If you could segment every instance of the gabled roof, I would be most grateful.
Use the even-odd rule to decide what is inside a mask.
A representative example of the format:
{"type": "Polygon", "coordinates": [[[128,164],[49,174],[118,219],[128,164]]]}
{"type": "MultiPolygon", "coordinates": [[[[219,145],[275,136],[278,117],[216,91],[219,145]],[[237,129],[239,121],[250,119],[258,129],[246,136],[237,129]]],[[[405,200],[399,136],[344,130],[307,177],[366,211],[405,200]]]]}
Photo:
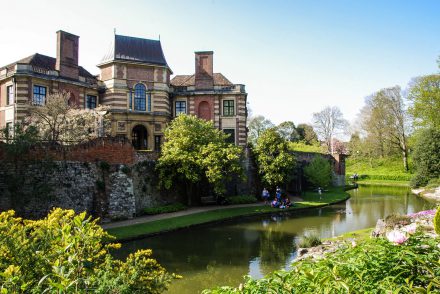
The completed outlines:
{"type": "MultiPolygon", "coordinates": [[[[8,65],[1,68],[0,69],[1,70],[5,68],[10,68],[16,65],[17,64],[25,64],[34,66],[42,69],[49,70],[55,70],[56,60],[56,58],[55,58],[37,53],[34,54],[29,56],[18,61],[8,65]]],[[[89,72],[85,69],[83,67],[79,66],[79,76],[85,77],[88,78],[97,78],[94,76],[89,72]]]]}
{"type": "MultiPolygon", "coordinates": [[[[195,84],[195,76],[194,74],[192,75],[177,75],[171,79],[170,84],[173,86],[194,86],[195,84]]],[[[233,85],[223,74],[219,73],[214,73],[213,76],[214,82],[214,86],[229,86],[233,85]]]]}
{"type": "Polygon", "coordinates": [[[164,56],[160,41],[119,35],[115,35],[113,43],[111,44],[109,52],[105,55],[100,64],[116,60],[133,61],[144,63],[155,64],[159,65],[168,66],[164,56]]]}

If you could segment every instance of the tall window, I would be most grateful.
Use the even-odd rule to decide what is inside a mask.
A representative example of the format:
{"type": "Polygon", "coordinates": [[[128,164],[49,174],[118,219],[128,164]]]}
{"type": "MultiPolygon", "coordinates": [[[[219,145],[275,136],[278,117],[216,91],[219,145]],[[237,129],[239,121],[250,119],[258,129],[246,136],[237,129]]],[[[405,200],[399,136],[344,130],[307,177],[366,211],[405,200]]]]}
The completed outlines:
{"type": "Polygon", "coordinates": [[[129,101],[129,109],[132,110],[132,102],[133,94],[132,96],[133,93],[130,89],[129,95],[129,99],[128,97],[129,101]]]}
{"type": "Polygon", "coordinates": [[[223,115],[226,116],[234,116],[234,100],[223,100],[223,115]]]}
{"type": "Polygon", "coordinates": [[[160,152],[161,148],[161,137],[160,135],[156,135],[155,138],[154,150],[157,152],[160,152]]]}
{"type": "Polygon", "coordinates": [[[175,104],[175,115],[178,116],[180,114],[186,114],[186,101],[176,101],[175,104]]]}
{"type": "Polygon", "coordinates": [[[13,85],[7,87],[7,105],[13,104],[14,102],[14,89],[13,85]]]}
{"type": "Polygon", "coordinates": [[[145,111],[146,109],[146,87],[142,84],[138,84],[135,86],[134,93],[134,110],[145,111]]]}
{"type": "Polygon", "coordinates": [[[86,98],[86,108],[88,109],[92,109],[96,108],[97,101],[97,97],[93,95],[87,95],[86,98]]]}
{"type": "Polygon", "coordinates": [[[148,93],[148,112],[151,112],[151,95],[152,94],[148,93]]]}
{"type": "Polygon", "coordinates": [[[43,105],[45,104],[46,92],[46,87],[35,85],[34,84],[33,91],[33,99],[32,101],[34,105],[43,105]]]}
{"type": "Polygon", "coordinates": [[[235,144],[235,129],[223,129],[223,131],[224,133],[229,135],[229,136],[226,140],[227,143],[230,143],[235,144]]]}

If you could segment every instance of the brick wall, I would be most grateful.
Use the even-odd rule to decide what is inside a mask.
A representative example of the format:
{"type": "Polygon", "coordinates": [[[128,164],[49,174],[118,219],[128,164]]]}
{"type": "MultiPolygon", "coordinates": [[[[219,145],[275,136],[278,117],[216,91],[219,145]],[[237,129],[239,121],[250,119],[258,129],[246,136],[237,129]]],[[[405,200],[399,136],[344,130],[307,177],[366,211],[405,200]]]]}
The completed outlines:
{"type": "MultiPolygon", "coordinates": [[[[130,165],[136,163],[136,154],[135,150],[128,140],[117,138],[99,138],[89,142],[81,144],[69,146],[57,146],[42,144],[33,147],[33,148],[28,156],[33,159],[42,159],[48,156],[56,161],[67,161],[90,162],[104,161],[113,164],[123,164],[130,165]]],[[[0,147],[0,160],[4,160],[4,149],[1,142],[0,147]]]]}

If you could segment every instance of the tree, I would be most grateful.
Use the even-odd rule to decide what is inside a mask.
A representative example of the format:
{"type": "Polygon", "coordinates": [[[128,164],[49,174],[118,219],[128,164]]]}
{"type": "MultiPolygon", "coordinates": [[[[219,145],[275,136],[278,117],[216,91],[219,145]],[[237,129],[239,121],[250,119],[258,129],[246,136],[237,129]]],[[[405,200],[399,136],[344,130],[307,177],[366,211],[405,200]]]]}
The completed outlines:
{"type": "Polygon", "coordinates": [[[277,130],[281,137],[285,139],[287,141],[293,142],[298,141],[299,137],[298,133],[295,127],[295,124],[291,121],[287,121],[283,122],[277,126],[277,130]]]}
{"type": "Polygon", "coordinates": [[[340,131],[344,131],[348,124],[348,123],[343,117],[342,113],[338,107],[327,107],[320,112],[313,114],[314,126],[317,133],[325,142],[327,146],[329,153],[332,153],[332,138],[340,131]]]}
{"type": "Polygon", "coordinates": [[[417,141],[414,152],[414,160],[415,174],[412,180],[412,186],[425,186],[430,181],[428,180],[440,178],[440,130],[431,128],[423,130],[417,137],[417,141]]]}
{"type": "Polygon", "coordinates": [[[263,132],[258,138],[255,151],[259,174],[261,175],[263,184],[268,187],[273,187],[284,184],[292,178],[295,165],[296,164],[294,156],[289,150],[287,141],[282,138],[276,130],[275,128],[270,128],[263,132]]]}
{"type": "Polygon", "coordinates": [[[312,160],[304,169],[304,173],[308,182],[315,187],[325,187],[331,184],[332,177],[332,173],[331,166],[328,160],[327,160],[321,156],[315,156],[312,160]]]}
{"type": "Polygon", "coordinates": [[[99,106],[94,109],[79,109],[72,106],[68,103],[70,96],[70,92],[58,92],[46,96],[46,104],[42,106],[34,105],[30,106],[29,111],[31,115],[31,125],[36,127],[42,139],[47,140],[53,143],[57,142],[60,143],[79,142],[110,134],[110,123],[108,115],[108,107],[99,106]]]}
{"type": "Polygon", "coordinates": [[[315,145],[319,143],[318,140],[318,138],[312,126],[307,124],[300,124],[296,127],[299,136],[299,140],[304,142],[305,144],[310,145],[315,145]]]}
{"type": "Polygon", "coordinates": [[[408,124],[408,118],[401,94],[401,90],[399,86],[383,89],[369,97],[366,101],[366,107],[364,110],[363,128],[369,138],[373,138],[379,146],[381,156],[385,156],[385,149],[387,145],[391,148],[398,150],[401,154],[405,171],[409,171],[408,162],[408,148],[407,144],[408,124]]]}
{"type": "Polygon", "coordinates": [[[165,139],[157,166],[159,173],[160,185],[169,190],[176,181],[185,182],[187,185],[188,204],[191,205],[194,197],[193,185],[206,179],[213,186],[216,193],[220,193],[224,192],[224,181],[229,179],[235,174],[242,174],[242,169],[240,163],[240,157],[242,152],[242,148],[226,142],[228,135],[217,129],[213,125],[212,121],[206,121],[190,115],[180,115],[174,119],[166,129],[164,133],[165,139]]]}
{"type": "Polygon", "coordinates": [[[274,127],[274,124],[263,116],[261,115],[257,115],[259,116],[252,117],[249,122],[248,129],[249,127],[248,138],[249,142],[254,146],[256,145],[257,140],[262,133],[266,130],[270,128],[274,127]]]}
{"type": "Polygon", "coordinates": [[[410,88],[408,98],[413,103],[409,108],[410,113],[414,118],[414,123],[418,126],[440,129],[440,75],[436,74],[437,75],[430,75],[421,77],[416,79],[410,88]]]}
{"type": "Polygon", "coordinates": [[[78,215],[72,210],[63,210],[58,208],[51,211],[47,217],[39,220],[25,220],[15,216],[14,211],[7,211],[0,214],[0,288],[2,293],[161,293],[166,290],[173,277],[151,257],[151,250],[141,250],[129,255],[125,261],[114,259],[112,254],[121,245],[109,243],[113,238],[98,225],[97,221],[87,217],[85,212],[78,215]]]}

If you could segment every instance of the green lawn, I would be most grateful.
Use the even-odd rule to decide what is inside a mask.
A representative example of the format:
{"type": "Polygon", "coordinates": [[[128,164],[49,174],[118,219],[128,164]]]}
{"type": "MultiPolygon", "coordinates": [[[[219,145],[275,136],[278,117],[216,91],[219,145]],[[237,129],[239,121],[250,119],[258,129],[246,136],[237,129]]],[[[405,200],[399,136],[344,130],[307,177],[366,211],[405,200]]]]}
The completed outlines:
{"type": "MultiPolygon", "coordinates": [[[[402,159],[397,157],[389,158],[376,158],[372,159],[355,157],[348,157],[346,161],[346,172],[347,178],[356,173],[361,177],[359,183],[379,185],[407,185],[412,176],[412,172],[405,172],[403,166],[402,159]]],[[[412,165],[410,159],[410,169],[412,165]]]]}
{"type": "Polygon", "coordinates": [[[137,237],[144,236],[160,232],[169,231],[201,224],[231,219],[236,217],[254,215],[274,212],[287,211],[291,211],[327,205],[333,203],[345,200],[349,198],[349,194],[344,191],[343,188],[332,188],[320,195],[316,192],[306,192],[303,196],[304,201],[296,202],[294,207],[284,210],[282,210],[265,205],[250,207],[227,208],[210,211],[160,220],[123,227],[108,229],[108,232],[119,240],[124,240],[137,237]]]}

